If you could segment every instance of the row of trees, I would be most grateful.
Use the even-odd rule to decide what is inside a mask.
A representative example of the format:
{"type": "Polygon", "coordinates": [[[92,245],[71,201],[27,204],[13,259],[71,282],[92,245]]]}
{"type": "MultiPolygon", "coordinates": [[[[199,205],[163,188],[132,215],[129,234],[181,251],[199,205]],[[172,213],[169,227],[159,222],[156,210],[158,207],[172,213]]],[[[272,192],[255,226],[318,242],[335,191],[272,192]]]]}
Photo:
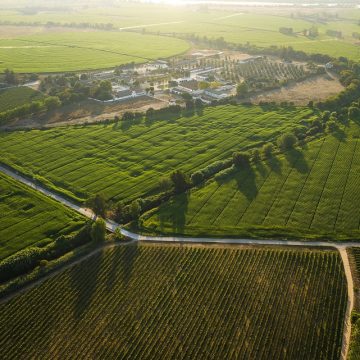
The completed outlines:
{"type": "Polygon", "coordinates": [[[55,96],[50,96],[42,100],[35,101],[27,104],[22,105],[6,111],[0,113],[0,124],[3,124],[11,120],[18,118],[35,114],[45,111],[52,111],[57,108],[61,106],[61,102],[59,98],[55,96]]]}

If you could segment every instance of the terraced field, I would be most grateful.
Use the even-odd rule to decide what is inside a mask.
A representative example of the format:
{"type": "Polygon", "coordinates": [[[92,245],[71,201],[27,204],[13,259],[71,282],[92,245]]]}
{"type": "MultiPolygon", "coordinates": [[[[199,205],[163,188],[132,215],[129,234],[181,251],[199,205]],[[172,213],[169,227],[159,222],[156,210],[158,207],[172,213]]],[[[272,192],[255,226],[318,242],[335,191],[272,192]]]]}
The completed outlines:
{"type": "Polygon", "coordinates": [[[201,116],[184,117],[174,120],[165,119],[150,123],[146,121],[129,127],[129,124],[84,126],[0,134],[0,139],[2,146],[1,161],[16,168],[29,175],[34,175],[48,186],[64,192],[74,198],[85,199],[91,194],[102,192],[111,200],[130,200],[156,190],[160,177],[167,175],[174,169],[181,169],[189,173],[217,160],[228,158],[234,150],[259,145],[283,132],[298,126],[302,119],[312,115],[312,111],[307,108],[281,108],[271,109],[258,107],[234,106],[228,105],[214,108],[206,108],[201,116]]]}
{"type": "Polygon", "coordinates": [[[47,243],[61,234],[66,234],[80,227],[83,223],[82,217],[76,213],[69,210],[60,204],[47,198],[4,175],[0,173],[0,260],[30,245],[38,243],[47,243]]]}
{"type": "Polygon", "coordinates": [[[0,112],[6,111],[33,101],[39,100],[43,97],[41,93],[30,88],[26,87],[17,87],[1,90],[0,91],[0,112]]]}
{"type": "Polygon", "coordinates": [[[289,359],[340,359],[342,332],[347,296],[346,283],[340,256],[336,251],[276,250],[271,249],[199,247],[193,246],[128,245],[106,250],[59,274],[33,289],[0,306],[0,320],[3,330],[0,334],[0,355],[1,359],[16,358],[66,359],[111,358],[126,358],[157,359],[161,358],[192,359],[227,359],[245,357],[251,359],[277,359],[285,356],[289,359]]]}
{"type": "Polygon", "coordinates": [[[182,40],[166,37],[139,34],[135,33],[103,32],[62,32],[50,34],[39,34],[19,37],[14,39],[0,39],[0,70],[10,68],[17,72],[52,72],[107,68],[131,62],[145,62],[153,59],[164,58],[184,52],[188,49],[188,43],[182,40]]]}
{"type": "Polygon", "coordinates": [[[346,130],[347,135],[342,132],[311,143],[303,150],[297,149],[289,152],[282,158],[276,157],[267,162],[260,162],[248,169],[243,169],[224,179],[213,180],[205,186],[194,190],[188,195],[182,194],[163,206],[157,211],[144,216],[143,228],[167,233],[196,234],[211,234],[244,235],[253,232],[258,236],[311,236],[320,235],[336,238],[359,237],[360,210],[360,195],[358,190],[360,186],[360,159],[359,128],[353,124],[352,128],[346,130]]]}

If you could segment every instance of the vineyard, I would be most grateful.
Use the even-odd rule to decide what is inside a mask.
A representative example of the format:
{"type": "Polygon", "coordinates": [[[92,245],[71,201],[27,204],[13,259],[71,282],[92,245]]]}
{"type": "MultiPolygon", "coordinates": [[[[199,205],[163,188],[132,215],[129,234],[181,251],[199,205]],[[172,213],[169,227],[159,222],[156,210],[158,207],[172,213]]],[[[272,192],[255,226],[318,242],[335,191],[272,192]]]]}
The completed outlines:
{"type": "Polygon", "coordinates": [[[319,251],[221,248],[188,246],[128,245],[106,250],[48,280],[44,283],[0,306],[0,320],[3,330],[0,335],[0,358],[5,359],[15,358],[68,359],[104,358],[149,359],[169,358],[184,359],[229,359],[233,358],[276,359],[284,357],[288,359],[340,359],[342,332],[347,297],[346,282],[340,257],[336,251],[319,251]]]}
{"type": "Polygon", "coordinates": [[[66,234],[80,227],[83,222],[82,217],[66,208],[58,203],[43,196],[35,192],[4,175],[0,174],[0,246],[0,260],[28,246],[41,243],[44,244],[50,241],[60,234],[66,234]]]}
{"type": "Polygon", "coordinates": [[[308,144],[304,150],[295,149],[286,153],[284,157],[275,157],[268,161],[260,162],[249,168],[240,170],[224,178],[219,176],[205,186],[193,190],[187,195],[180,195],[168,203],[161,206],[157,212],[145,215],[142,224],[143,228],[153,231],[196,235],[213,234],[242,235],[251,234],[258,236],[310,236],[318,235],[335,238],[358,238],[360,234],[359,228],[360,214],[360,195],[358,191],[360,184],[360,159],[359,128],[354,125],[347,130],[347,138],[340,137],[345,135],[341,132],[308,144]]]}
{"type": "Polygon", "coordinates": [[[260,145],[267,140],[272,139],[282,132],[292,129],[300,124],[301,120],[312,115],[312,110],[305,108],[282,108],[270,109],[258,107],[234,106],[229,105],[213,108],[205,108],[203,114],[171,120],[164,116],[164,120],[159,120],[152,123],[145,120],[138,124],[128,123],[61,128],[43,131],[39,130],[1,134],[2,154],[1,161],[23,172],[36,177],[48,186],[67,193],[71,197],[83,199],[94,193],[103,192],[107,198],[114,200],[131,200],[157,189],[160,177],[168,175],[173,169],[182,169],[190,174],[196,169],[201,168],[215,161],[231,157],[233,150],[260,145]]]}
{"type": "Polygon", "coordinates": [[[41,93],[30,88],[26,87],[15,87],[10,89],[0,90],[0,112],[6,111],[26,104],[33,101],[39,100],[43,97],[41,93]]]}
{"type": "Polygon", "coordinates": [[[289,63],[285,63],[273,61],[266,59],[261,58],[254,61],[250,61],[246,63],[241,63],[237,65],[240,76],[246,79],[251,79],[253,78],[258,79],[275,80],[273,79],[282,80],[298,80],[304,78],[310,72],[305,69],[304,65],[300,65],[289,63]]]}

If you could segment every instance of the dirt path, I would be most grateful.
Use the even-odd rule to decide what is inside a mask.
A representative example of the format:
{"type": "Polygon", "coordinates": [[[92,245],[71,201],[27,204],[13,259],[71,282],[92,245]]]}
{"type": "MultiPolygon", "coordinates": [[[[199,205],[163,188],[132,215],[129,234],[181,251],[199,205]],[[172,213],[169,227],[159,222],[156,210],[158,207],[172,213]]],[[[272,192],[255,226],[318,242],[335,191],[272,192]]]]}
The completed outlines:
{"type": "Polygon", "coordinates": [[[341,355],[341,359],[346,360],[349,348],[351,337],[351,314],[353,310],[354,304],[354,287],[351,269],[347,252],[346,247],[341,247],[343,248],[338,248],[344,265],[344,269],[347,281],[348,295],[348,300],[346,312],[344,322],[344,329],[341,355]]]}
{"type": "MultiPolygon", "coordinates": [[[[348,301],[344,324],[344,329],[341,358],[345,360],[349,349],[351,333],[351,314],[354,304],[354,286],[346,247],[360,247],[360,242],[342,242],[310,241],[278,240],[271,239],[267,240],[250,239],[214,238],[183,237],[171,236],[147,236],[131,232],[123,228],[117,223],[108,219],[106,222],[106,227],[108,231],[113,232],[119,228],[122,234],[128,238],[133,242],[145,242],[197,244],[221,244],[244,245],[260,245],[283,246],[313,247],[334,248],[339,251],[344,265],[344,269],[347,281],[348,293],[348,301]]],[[[1,172],[45,195],[55,200],[85,216],[93,219],[95,216],[91,210],[80,206],[71,202],[60,195],[37,184],[33,181],[25,177],[13,170],[4,166],[0,165],[0,172],[1,172]]],[[[99,248],[70,264],[71,266],[84,260],[91,256],[97,252],[103,250],[103,248],[99,248]]],[[[63,270],[63,267],[48,276],[29,286],[35,286],[56,273],[63,270]]],[[[122,246],[127,243],[121,243],[122,246]]],[[[118,246],[116,244],[111,246],[118,246]]]]}

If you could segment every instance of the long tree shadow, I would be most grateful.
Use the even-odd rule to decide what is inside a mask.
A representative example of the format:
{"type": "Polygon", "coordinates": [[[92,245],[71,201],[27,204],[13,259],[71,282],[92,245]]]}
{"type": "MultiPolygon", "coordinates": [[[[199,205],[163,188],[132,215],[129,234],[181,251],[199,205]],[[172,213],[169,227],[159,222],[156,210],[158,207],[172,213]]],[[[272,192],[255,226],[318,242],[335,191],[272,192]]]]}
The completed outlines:
{"type": "Polygon", "coordinates": [[[159,213],[160,228],[163,229],[166,227],[166,224],[170,223],[174,233],[183,233],[185,229],[186,219],[186,215],[188,210],[189,194],[187,193],[183,193],[176,196],[167,204],[165,206],[160,208],[159,213]]]}
{"type": "Polygon", "coordinates": [[[78,294],[74,304],[74,317],[79,320],[86,311],[89,306],[94,295],[98,284],[98,277],[103,261],[103,252],[95,255],[79,266],[75,266],[71,268],[70,276],[71,284],[75,294],[78,294]]]}
{"type": "Polygon", "coordinates": [[[278,174],[281,174],[281,163],[277,157],[276,156],[272,156],[272,157],[266,160],[266,162],[270,169],[274,172],[278,174]]]}
{"type": "Polygon", "coordinates": [[[256,183],[256,174],[254,170],[251,166],[247,166],[247,167],[241,170],[235,178],[237,183],[238,190],[250,201],[254,199],[257,195],[258,193],[258,189],[256,183]]]}
{"type": "Polygon", "coordinates": [[[292,150],[285,152],[285,157],[291,167],[297,170],[298,172],[303,173],[307,173],[309,170],[309,166],[304,156],[303,151],[302,151],[298,149],[292,149],[292,150]]]}
{"type": "Polygon", "coordinates": [[[135,243],[127,245],[122,249],[122,255],[120,256],[121,260],[120,262],[122,270],[122,280],[125,286],[127,286],[131,280],[136,260],[136,259],[140,254],[140,250],[138,246],[138,242],[133,242],[135,243]]]}
{"type": "Polygon", "coordinates": [[[342,142],[345,142],[347,138],[347,136],[344,130],[339,128],[331,134],[338,140],[342,142]]]}
{"type": "Polygon", "coordinates": [[[107,256],[111,263],[109,270],[107,273],[106,278],[106,287],[107,291],[111,291],[116,283],[118,279],[119,272],[121,268],[121,254],[123,250],[121,247],[115,247],[115,248],[108,252],[107,256]]]}

